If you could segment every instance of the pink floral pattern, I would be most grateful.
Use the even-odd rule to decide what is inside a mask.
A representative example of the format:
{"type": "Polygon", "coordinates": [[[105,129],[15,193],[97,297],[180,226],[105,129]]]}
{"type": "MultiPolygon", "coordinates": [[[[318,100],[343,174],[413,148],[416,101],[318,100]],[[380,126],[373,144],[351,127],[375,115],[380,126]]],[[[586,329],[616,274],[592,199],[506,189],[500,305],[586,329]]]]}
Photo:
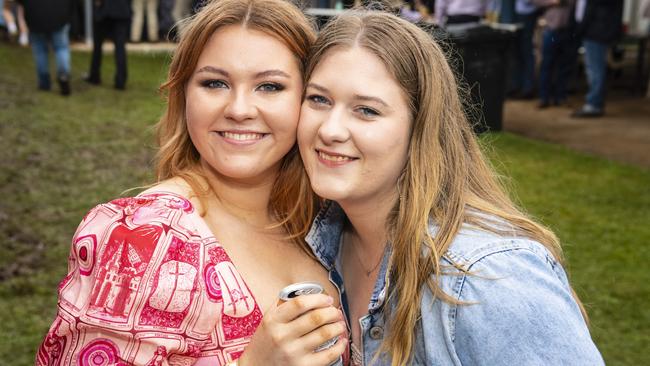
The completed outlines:
{"type": "Polygon", "coordinates": [[[85,216],[72,241],[68,273],[59,286],[58,313],[37,353],[36,365],[192,365],[207,364],[219,366],[238,358],[261,321],[262,314],[251,292],[225,251],[188,200],[174,194],[157,193],[121,199],[97,206],[85,216]]]}

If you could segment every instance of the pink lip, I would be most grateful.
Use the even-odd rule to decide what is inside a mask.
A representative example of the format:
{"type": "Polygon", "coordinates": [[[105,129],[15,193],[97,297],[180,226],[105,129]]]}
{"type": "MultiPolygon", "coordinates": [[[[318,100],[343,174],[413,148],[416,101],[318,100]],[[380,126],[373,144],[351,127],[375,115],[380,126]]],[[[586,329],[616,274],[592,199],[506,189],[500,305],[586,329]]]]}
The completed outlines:
{"type": "Polygon", "coordinates": [[[232,145],[242,146],[246,146],[255,144],[258,142],[263,140],[268,134],[255,131],[247,130],[225,130],[221,131],[217,131],[217,133],[221,138],[225,142],[232,145]]]}
{"type": "Polygon", "coordinates": [[[315,151],[319,162],[328,167],[339,167],[350,163],[358,159],[356,158],[342,154],[332,152],[321,149],[316,149],[315,151]],[[321,153],[335,158],[339,157],[344,158],[348,159],[336,160],[332,160],[322,156],[321,153]]]}

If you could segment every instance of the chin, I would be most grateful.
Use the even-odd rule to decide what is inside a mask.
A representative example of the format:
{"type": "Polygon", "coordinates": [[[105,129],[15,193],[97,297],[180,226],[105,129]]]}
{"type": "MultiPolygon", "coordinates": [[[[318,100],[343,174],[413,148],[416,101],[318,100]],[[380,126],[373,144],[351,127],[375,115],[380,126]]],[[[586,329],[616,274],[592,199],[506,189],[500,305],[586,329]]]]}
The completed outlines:
{"type": "Polygon", "coordinates": [[[350,193],[345,185],[339,182],[331,182],[323,181],[317,184],[312,184],[312,188],[317,195],[322,198],[335,201],[339,201],[343,200],[348,197],[350,193]]]}

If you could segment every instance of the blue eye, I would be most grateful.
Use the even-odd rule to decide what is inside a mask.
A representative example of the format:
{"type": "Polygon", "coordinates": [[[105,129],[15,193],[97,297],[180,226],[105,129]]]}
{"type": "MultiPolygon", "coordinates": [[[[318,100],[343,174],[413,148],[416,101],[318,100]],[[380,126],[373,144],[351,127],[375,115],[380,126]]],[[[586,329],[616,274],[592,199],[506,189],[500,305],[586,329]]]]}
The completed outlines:
{"type": "Polygon", "coordinates": [[[380,114],[379,112],[371,108],[367,107],[360,107],[357,109],[362,116],[366,118],[371,118],[379,116],[380,114]]]}
{"type": "Polygon", "coordinates": [[[282,85],[277,83],[265,83],[260,85],[257,89],[264,92],[275,92],[284,90],[286,88],[282,85]]]}
{"type": "Polygon", "coordinates": [[[308,95],[306,99],[313,103],[318,104],[329,104],[329,100],[323,96],[314,94],[315,95],[308,95]]]}
{"type": "Polygon", "coordinates": [[[201,86],[211,89],[226,88],[227,88],[227,84],[224,81],[220,80],[208,79],[210,80],[205,80],[201,82],[201,86]]]}

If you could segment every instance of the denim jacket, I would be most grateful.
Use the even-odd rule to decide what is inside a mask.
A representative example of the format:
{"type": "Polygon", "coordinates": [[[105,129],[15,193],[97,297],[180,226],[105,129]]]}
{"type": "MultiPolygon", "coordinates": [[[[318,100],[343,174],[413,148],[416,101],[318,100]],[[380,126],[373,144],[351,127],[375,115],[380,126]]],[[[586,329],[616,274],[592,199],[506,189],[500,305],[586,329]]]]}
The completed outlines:
{"type": "MultiPolygon", "coordinates": [[[[410,365],[484,365],[488,366],[511,365],[604,365],[604,361],[592,340],[577,303],[573,300],[565,272],[543,245],[530,239],[501,236],[464,225],[441,260],[441,265],[459,264],[470,271],[468,275],[456,270],[454,275],[443,275],[440,279],[441,289],[455,299],[470,304],[454,305],[433,298],[431,291],[425,286],[420,305],[421,316],[415,327],[415,347],[410,365]]],[[[346,215],[336,203],[328,202],[318,214],[306,239],[318,259],[330,271],[330,280],[340,289],[342,306],[347,310],[347,301],[342,279],[335,266],[340,240],[346,215]]],[[[387,271],[389,252],[387,248],[368,308],[368,314],[359,320],[362,335],[361,350],[364,366],[369,366],[387,331],[383,312],[387,284],[390,280],[387,271]]],[[[390,365],[389,357],[377,357],[372,365],[390,365]]],[[[435,231],[435,226],[431,225],[430,230],[435,231]]]]}

